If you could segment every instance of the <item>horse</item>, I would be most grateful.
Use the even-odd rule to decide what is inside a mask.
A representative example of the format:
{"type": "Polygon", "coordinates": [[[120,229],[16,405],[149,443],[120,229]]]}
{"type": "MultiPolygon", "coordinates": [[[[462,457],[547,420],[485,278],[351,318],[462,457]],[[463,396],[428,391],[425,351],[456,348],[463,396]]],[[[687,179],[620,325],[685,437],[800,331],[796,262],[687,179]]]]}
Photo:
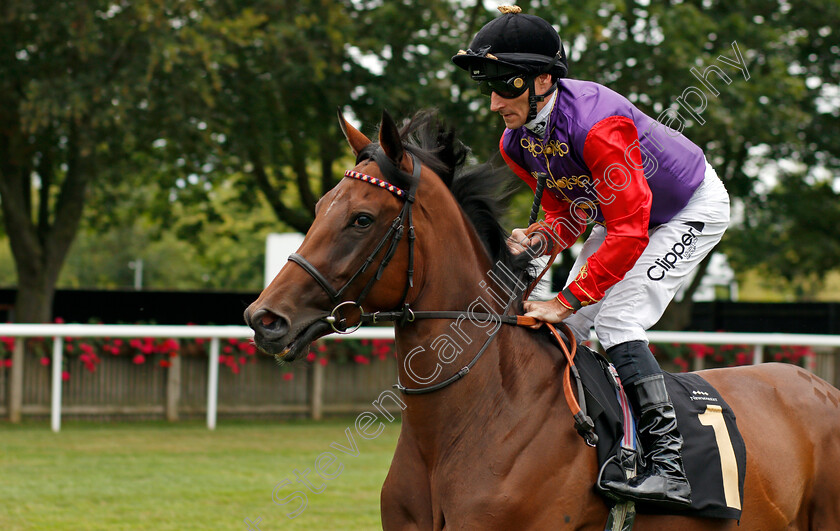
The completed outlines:
{"type": "MultiPolygon", "coordinates": [[[[339,115],[339,123],[357,160],[354,168],[316,204],[316,218],[297,252],[244,313],[260,350],[289,362],[303,357],[312,341],[334,331],[345,331],[365,322],[394,320],[399,387],[404,391],[401,430],[389,471],[381,491],[381,523],[386,531],[462,529],[560,529],[603,530],[610,508],[594,487],[598,470],[595,452],[579,437],[562,396],[561,375],[567,363],[547,334],[491,317],[522,310],[521,300],[512,300],[521,267],[506,249],[504,232],[497,220],[499,205],[492,191],[500,183],[499,172],[488,164],[465,164],[465,150],[450,129],[431,113],[420,113],[401,128],[384,112],[375,143],[339,115]]],[[[639,514],[634,522],[637,530],[683,529],[692,531],[840,529],[840,391],[807,371],[794,365],[768,363],[755,366],[707,370],[698,373],[716,388],[735,412],[748,454],[740,521],[671,515],[639,514]]]]}

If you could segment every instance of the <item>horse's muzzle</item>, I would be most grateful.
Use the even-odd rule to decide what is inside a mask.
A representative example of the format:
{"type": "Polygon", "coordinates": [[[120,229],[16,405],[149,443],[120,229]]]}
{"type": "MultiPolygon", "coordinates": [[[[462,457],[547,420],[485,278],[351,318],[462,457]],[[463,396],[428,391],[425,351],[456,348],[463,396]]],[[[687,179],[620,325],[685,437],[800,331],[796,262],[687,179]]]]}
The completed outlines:
{"type": "Polygon", "coordinates": [[[276,314],[265,308],[258,309],[252,313],[250,308],[245,311],[245,321],[254,331],[254,343],[265,353],[273,355],[280,360],[288,362],[294,361],[302,357],[307,351],[310,344],[332,330],[329,324],[321,318],[302,326],[295,326],[293,331],[288,317],[276,314]]]}
{"type": "Polygon", "coordinates": [[[258,334],[262,335],[265,340],[272,342],[279,340],[288,334],[290,326],[288,319],[283,316],[276,314],[265,308],[262,308],[249,315],[249,308],[245,313],[245,319],[248,325],[258,334]]]}

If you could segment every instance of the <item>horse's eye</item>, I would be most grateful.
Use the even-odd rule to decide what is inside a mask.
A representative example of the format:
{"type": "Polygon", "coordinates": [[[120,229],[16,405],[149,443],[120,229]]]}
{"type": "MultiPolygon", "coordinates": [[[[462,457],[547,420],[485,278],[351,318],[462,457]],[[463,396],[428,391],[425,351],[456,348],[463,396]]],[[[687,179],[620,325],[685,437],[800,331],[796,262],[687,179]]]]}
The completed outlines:
{"type": "Polygon", "coordinates": [[[357,228],[365,228],[369,226],[373,223],[373,219],[370,215],[366,214],[358,214],[355,218],[353,222],[353,226],[357,228]]]}

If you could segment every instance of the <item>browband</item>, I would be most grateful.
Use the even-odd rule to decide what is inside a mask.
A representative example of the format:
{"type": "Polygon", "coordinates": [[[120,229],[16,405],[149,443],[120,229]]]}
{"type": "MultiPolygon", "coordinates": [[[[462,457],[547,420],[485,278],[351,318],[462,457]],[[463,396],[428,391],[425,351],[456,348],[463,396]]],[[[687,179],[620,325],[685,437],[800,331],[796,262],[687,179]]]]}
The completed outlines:
{"type": "Polygon", "coordinates": [[[345,177],[354,178],[374,185],[384,189],[390,192],[400,199],[405,199],[409,195],[406,191],[386,181],[363,173],[352,170],[347,170],[344,174],[345,177]]]}

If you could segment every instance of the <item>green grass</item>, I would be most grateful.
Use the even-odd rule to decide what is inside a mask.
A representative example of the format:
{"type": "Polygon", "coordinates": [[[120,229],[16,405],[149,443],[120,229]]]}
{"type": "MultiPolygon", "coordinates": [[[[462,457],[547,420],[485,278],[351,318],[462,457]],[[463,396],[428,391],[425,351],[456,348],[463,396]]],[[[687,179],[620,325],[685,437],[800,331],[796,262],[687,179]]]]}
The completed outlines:
{"type": "MultiPolygon", "coordinates": [[[[261,518],[256,530],[358,530],[381,529],[379,514],[379,493],[391,460],[399,430],[398,423],[384,423],[386,429],[374,440],[361,439],[354,430],[354,418],[317,422],[221,421],[213,433],[197,422],[165,423],[64,423],[61,433],[53,434],[45,423],[0,424],[0,530],[248,530],[245,520],[261,518]],[[278,491],[280,501],[296,490],[305,490],[309,501],[305,510],[293,520],[285,516],[299,505],[294,501],[282,507],[271,500],[274,486],[287,478],[294,483],[278,491]],[[315,474],[316,456],[328,451],[333,452],[344,467],[339,476],[327,483],[315,474]],[[293,470],[309,469],[313,485],[327,485],[321,493],[313,493],[295,481],[293,470]],[[345,429],[350,427],[360,455],[345,455],[329,446],[334,442],[348,447],[345,429]]],[[[327,473],[337,473],[338,462],[324,468],[327,473]]]]}

